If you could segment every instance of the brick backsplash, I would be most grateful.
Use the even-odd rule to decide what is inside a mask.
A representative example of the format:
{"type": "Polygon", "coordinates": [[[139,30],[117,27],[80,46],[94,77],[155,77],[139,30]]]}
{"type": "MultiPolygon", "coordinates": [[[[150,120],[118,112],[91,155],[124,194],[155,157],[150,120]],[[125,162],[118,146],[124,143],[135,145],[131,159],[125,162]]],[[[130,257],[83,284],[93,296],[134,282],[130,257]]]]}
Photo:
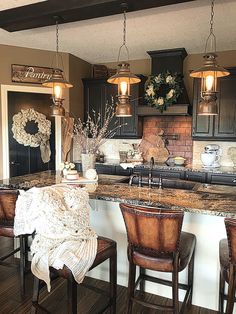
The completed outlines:
{"type": "Polygon", "coordinates": [[[162,130],[164,131],[164,135],[174,135],[172,134],[178,135],[178,139],[174,140],[169,138],[167,148],[169,151],[170,155],[186,157],[188,163],[192,163],[193,153],[193,143],[191,133],[192,135],[192,117],[178,116],[156,116],[154,117],[145,117],[144,120],[143,133],[143,137],[147,139],[150,134],[158,134],[162,130]]]}

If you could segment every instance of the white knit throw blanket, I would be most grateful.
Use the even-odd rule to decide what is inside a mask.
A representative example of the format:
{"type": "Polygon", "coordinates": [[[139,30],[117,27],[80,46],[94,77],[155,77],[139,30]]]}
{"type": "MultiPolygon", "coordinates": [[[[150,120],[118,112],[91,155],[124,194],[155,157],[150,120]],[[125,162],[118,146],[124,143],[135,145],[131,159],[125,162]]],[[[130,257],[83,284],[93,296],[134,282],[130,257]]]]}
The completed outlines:
{"type": "Polygon", "coordinates": [[[89,219],[89,198],[88,194],[84,189],[71,187],[66,185],[56,185],[51,187],[38,188],[34,187],[27,191],[21,191],[16,203],[16,208],[14,224],[14,232],[16,236],[23,234],[32,234],[35,230],[35,236],[31,245],[32,261],[31,267],[32,273],[40,279],[45,281],[47,285],[48,291],[50,291],[49,265],[57,269],[62,269],[65,264],[72,272],[76,281],[81,284],[86,273],[94,262],[97,250],[97,234],[90,228],[89,219]]]}

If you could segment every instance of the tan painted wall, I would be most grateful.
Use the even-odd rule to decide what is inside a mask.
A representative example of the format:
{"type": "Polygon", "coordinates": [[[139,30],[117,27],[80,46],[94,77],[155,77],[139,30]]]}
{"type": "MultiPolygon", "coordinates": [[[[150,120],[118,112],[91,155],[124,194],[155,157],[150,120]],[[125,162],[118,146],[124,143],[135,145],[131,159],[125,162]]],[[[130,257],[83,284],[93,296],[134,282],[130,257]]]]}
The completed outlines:
{"type": "Polygon", "coordinates": [[[70,54],[69,57],[69,73],[70,81],[73,85],[73,89],[72,87],[69,92],[70,106],[70,113],[72,117],[78,117],[83,118],[84,114],[84,102],[83,83],[81,79],[84,78],[89,78],[91,74],[91,64],[85,61],[70,54]]]}
{"type": "MultiPolygon", "coordinates": [[[[42,50],[19,47],[4,45],[0,45],[0,84],[9,85],[14,85],[35,86],[35,84],[27,84],[15,83],[11,82],[11,64],[16,64],[29,65],[51,67],[54,65],[52,63],[55,52],[51,51],[42,50]]],[[[64,67],[64,71],[67,79],[72,82],[75,87],[69,90],[65,90],[65,98],[64,105],[67,111],[69,111],[69,107],[76,115],[83,116],[83,97],[81,77],[89,77],[90,73],[91,65],[88,63],[74,56],[67,53],[62,53],[63,63],[64,67]]],[[[0,179],[2,176],[2,166],[1,153],[0,156],[0,179]]],[[[1,126],[0,129],[0,150],[2,146],[2,141],[1,126]]]]}
{"type": "MultiPolygon", "coordinates": [[[[190,101],[192,104],[193,85],[193,81],[190,77],[189,74],[191,70],[196,69],[202,65],[203,59],[203,54],[191,54],[186,57],[184,61],[184,78],[187,89],[189,96],[190,101]]],[[[130,61],[131,69],[132,72],[138,74],[150,75],[151,71],[151,60],[147,55],[147,59],[136,60],[132,60],[130,61]]],[[[230,51],[218,52],[218,63],[223,66],[227,67],[231,67],[236,66],[236,50],[234,50],[230,51]]],[[[117,62],[113,62],[111,63],[106,63],[104,64],[110,68],[116,68],[117,62]]]]}

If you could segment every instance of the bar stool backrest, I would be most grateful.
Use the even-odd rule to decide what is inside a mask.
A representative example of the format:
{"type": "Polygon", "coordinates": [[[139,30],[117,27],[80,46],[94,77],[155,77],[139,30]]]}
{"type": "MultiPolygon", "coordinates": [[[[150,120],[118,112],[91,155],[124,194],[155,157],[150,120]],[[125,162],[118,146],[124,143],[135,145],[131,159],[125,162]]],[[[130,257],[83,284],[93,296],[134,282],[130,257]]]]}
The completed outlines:
{"type": "Polygon", "coordinates": [[[0,228],[6,226],[10,223],[13,224],[15,213],[15,206],[18,195],[18,191],[16,190],[0,189],[0,228]]]}
{"type": "Polygon", "coordinates": [[[126,226],[128,241],[129,245],[136,251],[153,256],[160,253],[164,253],[168,254],[177,252],[179,247],[180,234],[181,232],[184,213],[183,211],[177,211],[165,209],[142,207],[124,204],[120,204],[120,206],[126,226]]]}
{"type": "Polygon", "coordinates": [[[230,261],[232,264],[236,264],[236,219],[225,218],[225,224],[227,235],[229,251],[229,257],[230,261]]]}

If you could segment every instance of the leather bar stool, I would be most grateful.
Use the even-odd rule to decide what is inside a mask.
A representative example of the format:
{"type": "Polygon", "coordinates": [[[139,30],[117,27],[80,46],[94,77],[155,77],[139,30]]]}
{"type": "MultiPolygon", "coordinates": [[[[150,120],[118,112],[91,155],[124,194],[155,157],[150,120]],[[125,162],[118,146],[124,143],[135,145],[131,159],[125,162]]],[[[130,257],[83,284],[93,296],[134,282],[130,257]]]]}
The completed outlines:
{"type": "MultiPolygon", "coordinates": [[[[108,297],[108,302],[104,307],[99,313],[103,312],[109,308],[110,308],[110,313],[116,314],[116,305],[117,283],[117,248],[116,242],[110,239],[103,237],[99,236],[97,239],[98,243],[97,248],[97,252],[96,257],[90,269],[91,270],[109,258],[109,275],[110,279],[109,284],[110,284],[109,295],[101,289],[85,284],[85,287],[100,293],[108,297]]],[[[64,268],[60,270],[57,270],[51,267],[50,272],[57,276],[61,277],[67,280],[68,307],[68,314],[77,314],[77,283],[74,278],[72,273],[65,265],[64,268]]],[[[31,314],[37,313],[38,308],[43,309],[43,308],[39,303],[39,294],[42,282],[36,277],[34,277],[34,285],[32,303],[31,314]]],[[[84,285],[83,283],[80,285],[84,285]]]]}
{"type": "MultiPolygon", "coordinates": [[[[18,191],[16,190],[4,189],[0,189],[0,237],[14,238],[14,224],[15,208],[16,202],[18,195],[18,191]]],[[[0,265],[9,265],[4,261],[18,252],[20,252],[20,280],[21,294],[24,295],[25,293],[25,275],[28,258],[27,249],[28,251],[28,245],[27,243],[28,235],[20,235],[19,238],[20,243],[19,247],[9,252],[5,255],[0,257],[0,265]]]]}
{"type": "Polygon", "coordinates": [[[225,224],[227,235],[227,239],[220,240],[219,247],[220,269],[220,276],[219,299],[219,312],[224,314],[224,300],[227,300],[226,310],[226,314],[230,314],[233,313],[234,304],[235,300],[236,280],[236,219],[225,218],[225,224]],[[225,283],[228,283],[228,292],[229,293],[225,294],[225,283]]]}
{"type": "Polygon", "coordinates": [[[183,219],[184,215],[183,211],[178,211],[163,209],[133,206],[124,204],[120,204],[127,231],[128,243],[129,276],[128,283],[128,296],[127,313],[132,313],[132,309],[133,301],[153,309],[162,310],[166,312],[179,313],[179,288],[186,290],[185,297],[181,309],[181,314],[187,305],[191,305],[193,288],[194,255],[196,240],[195,235],[185,232],[181,232],[183,219]],[[145,280],[151,281],[157,283],[167,285],[172,287],[172,306],[165,306],[158,304],[149,303],[135,296],[135,289],[140,283],[140,291],[144,294],[144,286],[145,280]],[[166,280],[151,276],[146,274],[146,269],[155,271],[172,273],[172,280],[166,280]],[[187,284],[180,284],[178,278],[178,273],[185,269],[188,265],[188,280],[187,284]],[[135,280],[136,274],[136,266],[140,266],[140,274],[136,282],[135,280]]]}

